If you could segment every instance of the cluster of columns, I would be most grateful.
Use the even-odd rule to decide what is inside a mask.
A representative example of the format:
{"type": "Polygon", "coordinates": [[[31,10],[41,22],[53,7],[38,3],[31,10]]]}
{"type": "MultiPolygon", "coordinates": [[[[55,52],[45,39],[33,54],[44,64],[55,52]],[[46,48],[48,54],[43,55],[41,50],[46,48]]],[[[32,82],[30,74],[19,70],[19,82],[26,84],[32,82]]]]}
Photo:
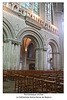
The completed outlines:
{"type": "Polygon", "coordinates": [[[64,13],[62,11],[62,3],[56,3],[56,7],[55,16],[55,23],[59,30],[59,40],[60,46],[59,44],[60,49],[59,47],[60,53],[60,62],[61,70],[64,70],[64,34],[63,27],[62,23],[64,22],[64,13]]]}
{"type": "Polygon", "coordinates": [[[4,40],[3,51],[3,66],[4,70],[8,69],[9,70],[18,70],[19,68],[20,52],[20,43],[18,42],[16,42],[12,40],[6,40],[5,42],[4,40]]]}
{"type": "MultiPolygon", "coordinates": [[[[43,49],[44,48],[37,48],[36,51],[36,56],[35,69],[38,70],[48,70],[47,67],[48,69],[47,65],[48,61],[47,63],[47,48],[43,49]]],[[[52,53],[53,57],[53,67],[52,65],[53,69],[51,70],[61,70],[60,63],[60,53],[56,52],[54,52],[52,53]]]]}
{"type": "Polygon", "coordinates": [[[47,64],[46,61],[46,55],[47,53],[45,48],[45,50],[42,48],[36,48],[36,56],[35,69],[38,70],[47,70],[46,65],[47,64]]]}
{"type": "MultiPolygon", "coordinates": [[[[3,53],[3,66],[4,70],[8,70],[6,69],[11,70],[19,70],[20,68],[20,42],[11,40],[6,40],[5,42],[4,40],[3,53]]],[[[35,58],[36,56],[35,61],[35,70],[47,70],[47,49],[45,48],[46,49],[40,48],[36,48],[36,51],[35,54],[36,52],[35,56],[36,54],[35,58]]],[[[56,70],[59,70],[60,69],[59,65],[60,67],[59,62],[59,53],[53,53],[53,60],[54,58],[53,62],[53,66],[54,68],[52,69],[56,70]]],[[[26,63],[26,55],[25,57],[25,65],[26,63]]],[[[24,66],[25,68],[26,70],[26,66],[24,66]]]]}

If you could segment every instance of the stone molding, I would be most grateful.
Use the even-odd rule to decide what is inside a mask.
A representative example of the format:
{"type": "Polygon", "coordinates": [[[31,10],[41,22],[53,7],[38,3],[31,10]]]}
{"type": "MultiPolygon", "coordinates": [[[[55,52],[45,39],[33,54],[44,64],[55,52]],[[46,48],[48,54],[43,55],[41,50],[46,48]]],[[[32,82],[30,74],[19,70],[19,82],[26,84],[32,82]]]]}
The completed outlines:
{"type": "Polygon", "coordinates": [[[16,37],[14,29],[10,22],[4,17],[3,18],[3,27],[7,34],[8,38],[15,38],[16,37]],[[9,32],[9,33],[8,34],[8,32],[9,32]]]}
{"type": "Polygon", "coordinates": [[[50,54],[60,54],[60,52],[53,52],[50,54]]]}
{"type": "Polygon", "coordinates": [[[39,30],[41,29],[42,25],[37,22],[33,19],[29,18],[31,17],[25,16],[25,20],[26,24],[35,28],[39,30]]]}
{"type": "Polygon", "coordinates": [[[26,27],[20,31],[17,36],[17,39],[21,41],[22,43],[22,40],[26,37],[32,38],[32,40],[34,40],[37,45],[37,47],[41,48],[42,47],[44,46],[44,40],[42,36],[39,32],[40,31],[38,31],[35,29],[31,27],[26,27]]]}
{"type": "Polygon", "coordinates": [[[4,41],[5,43],[10,41],[14,44],[21,44],[21,42],[17,40],[9,38],[10,39],[4,39],[4,41]]]}
{"type": "Polygon", "coordinates": [[[35,50],[43,50],[43,48],[35,48],[35,50]]]}

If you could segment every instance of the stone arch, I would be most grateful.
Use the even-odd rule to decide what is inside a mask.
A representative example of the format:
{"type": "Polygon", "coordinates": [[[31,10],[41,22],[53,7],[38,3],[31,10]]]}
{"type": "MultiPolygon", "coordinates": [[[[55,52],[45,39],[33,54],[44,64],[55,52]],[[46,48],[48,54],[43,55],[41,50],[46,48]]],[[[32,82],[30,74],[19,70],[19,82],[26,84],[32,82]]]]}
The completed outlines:
{"type": "Polygon", "coordinates": [[[59,54],[59,46],[56,40],[55,40],[51,38],[47,40],[47,46],[49,44],[54,47],[56,53],[57,51],[59,54]]]}
{"type": "Polygon", "coordinates": [[[58,59],[60,59],[59,46],[56,40],[52,39],[48,39],[47,44],[48,46],[48,44],[52,47],[52,51],[53,61],[53,70],[58,70],[60,67],[60,60],[58,59]]]}
{"type": "Polygon", "coordinates": [[[15,37],[15,32],[11,24],[7,19],[3,17],[3,68],[6,69],[10,69],[11,65],[12,67],[10,59],[13,59],[11,58],[10,57],[11,51],[12,49],[12,44],[13,46],[12,41],[12,39],[15,39],[16,35],[15,37]],[[7,54],[8,51],[8,56],[7,54]]]}
{"type": "Polygon", "coordinates": [[[23,29],[18,33],[17,38],[17,39],[21,41],[22,44],[22,41],[25,39],[23,38],[28,38],[32,39],[35,43],[36,54],[36,58],[35,56],[36,60],[35,63],[36,61],[35,65],[35,69],[38,70],[43,70],[43,54],[44,42],[43,38],[39,32],[33,28],[29,27],[27,27],[23,29]]]}
{"type": "Polygon", "coordinates": [[[12,26],[9,21],[5,18],[3,16],[3,30],[6,36],[6,38],[10,38],[13,39],[17,36],[15,36],[15,32],[12,26]]]}
{"type": "Polygon", "coordinates": [[[6,40],[8,36],[7,35],[5,30],[3,28],[3,41],[5,38],[6,40]]]}
{"type": "Polygon", "coordinates": [[[36,44],[37,46],[35,47],[39,48],[43,48],[44,47],[44,43],[43,40],[44,42],[43,38],[39,32],[33,28],[29,27],[27,27],[23,29],[18,33],[17,38],[19,40],[22,42],[22,41],[25,37],[29,37],[30,38],[35,42],[36,42],[36,44]]]}

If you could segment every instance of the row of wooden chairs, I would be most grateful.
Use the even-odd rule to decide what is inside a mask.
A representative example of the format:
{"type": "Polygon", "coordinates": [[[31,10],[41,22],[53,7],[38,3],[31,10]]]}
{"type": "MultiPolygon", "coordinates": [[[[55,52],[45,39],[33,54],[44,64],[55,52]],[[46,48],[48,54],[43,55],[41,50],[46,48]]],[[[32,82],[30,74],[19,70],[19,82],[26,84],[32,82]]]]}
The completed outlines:
{"type": "Polygon", "coordinates": [[[63,71],[49,71],[37,70],[3,70],[3,73],[5,73],[5,71],[8,77],[8,79],[13,80],[14,80],[15,73],[16,74],[23,75],[24,76],[28,76],[26,75],[31,76],[38,75],[43,76],[41,75],[46,76],[44,75],[49,76],[57,76],[55,77],[62,75],[60,76],[64,76],[63,73],[63,71]]]}
{"type": "Polygon", "coordinates": [[[18,92],[22,92],[22,90],[25,90],[23,92],[30,92],[35,93],[33,92],[42,93],[63,93],[63,85],[64,87],[63,82],[59,82],[59,80],[57,83],[57,80],[51,80],[50,78],[46,79],[39,78],[39,77],[35,75],[35,77],[29,76],[15,75],[15,92],[17,87],[18,92]]]}

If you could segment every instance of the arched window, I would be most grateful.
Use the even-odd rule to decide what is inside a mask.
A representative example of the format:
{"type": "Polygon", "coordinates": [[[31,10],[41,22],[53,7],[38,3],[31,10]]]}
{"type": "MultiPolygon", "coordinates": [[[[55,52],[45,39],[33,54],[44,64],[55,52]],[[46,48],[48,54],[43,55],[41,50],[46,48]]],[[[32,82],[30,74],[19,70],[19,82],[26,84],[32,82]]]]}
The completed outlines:
{"type": "Polygon", "coordinates": [[[24,7],[28,9],[29,9],[29,2],[24,2],[24,7]]]}
{"type": "Polygon", "coordinates": [[[11,8],[12,8],[12,4],[13,3],[9,2],[8,7],[11,8]]]}
{"type": "Polygon", "coordinates": [[[30,43],[27,50],[27,57],[30,58],[34,58],[34,47],[33,43],[30,43]]]}
{"type": "Polygon", "coordinates": [[[24,2],[24,7],[28,9],[29,10],[34,11],[32,12],[36,14],[39,15],[39,4],[36,2],[31,3],[33,2],[24,2]]]}
{"type": "Polygon", "coordinates": [[[39,4],[36,2],[34,2],[33,5],[33,13],[37,14],[38,16],[39,14],[39,4]]]}
{"type": "Polygon", "coordinates": [[[53,3],[45,3],[45,21],[50,22],[53,24],[53,3]]]}

